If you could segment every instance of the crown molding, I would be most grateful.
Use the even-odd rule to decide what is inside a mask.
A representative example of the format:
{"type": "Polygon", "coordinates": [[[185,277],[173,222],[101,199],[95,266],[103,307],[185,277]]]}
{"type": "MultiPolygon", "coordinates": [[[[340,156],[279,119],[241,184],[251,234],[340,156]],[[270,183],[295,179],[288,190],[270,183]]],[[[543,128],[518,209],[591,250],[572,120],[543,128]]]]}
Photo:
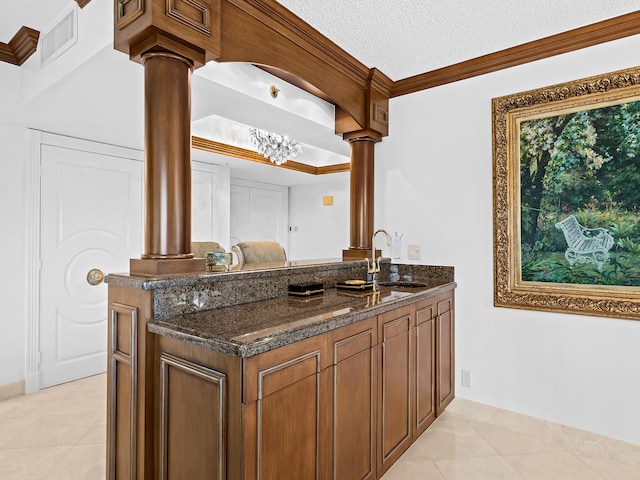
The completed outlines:
{"type": "Polygon", "coordinates": [[[40,32],[23,25],[8,43],[4,43],[0,42],[0,60],[9,63],[20,66],[36,51],[39,36],[40,32]]]}
{"type": "Polygon", "coordinates": [[[630,13],[578,28],[506,49],[394,82],[391,91],[391,98],[396,97],[512,67],[596,45],[634,35],[640,34],[640,11],[630,13]]]}
{"type": "MultiPolygon", "coordinates": [[[[0,61],[9,63],[20,66],[34,53],[36,52],[40,31],[23,26],[18,31],[11,40],[7,43],[0,42],[0,61]]],[[[80,8],[84,8],[92,0],[75,0],[80,8]]]]}
{"type": "Polygon", "coordinates": [[[319,167],[303,163],[290,160],[280,165],[276,165],[258,153],[254,151],[214,141],[200,137],[192,136],[192,147],[201,150],[242,159],[262,164],[291,170],[309,174],[318,175],[346,172],[350,170],[350,163],[345,163],[319,167]]]}

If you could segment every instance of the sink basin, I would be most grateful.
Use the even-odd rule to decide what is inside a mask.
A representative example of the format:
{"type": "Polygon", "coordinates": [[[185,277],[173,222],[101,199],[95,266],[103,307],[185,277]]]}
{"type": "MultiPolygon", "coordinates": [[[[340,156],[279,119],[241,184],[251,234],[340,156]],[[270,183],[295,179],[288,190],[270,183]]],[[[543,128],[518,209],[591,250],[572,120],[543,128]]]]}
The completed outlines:
{"type": "Polygon", "coordinates": [[[407,281],[383,281],[378,283],[378,285],[387,287],[400,288],[422,288],[427,287],[427,284],[419,282],[407,281]]]}

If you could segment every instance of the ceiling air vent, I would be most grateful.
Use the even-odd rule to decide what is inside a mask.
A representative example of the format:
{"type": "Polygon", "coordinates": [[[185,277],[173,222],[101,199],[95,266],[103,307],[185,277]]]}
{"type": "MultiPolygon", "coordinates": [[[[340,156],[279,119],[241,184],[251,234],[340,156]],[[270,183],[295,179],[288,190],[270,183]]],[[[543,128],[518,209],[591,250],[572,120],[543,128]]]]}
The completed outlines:
{"type": "Polygon", "coordinates": [[[72,8],[57,19],[47,33],[42,36],[40,41],[41,61],[41,66],[49,63],[61,55],[68,49],[77,42],[77,5],[74,3],[72,8]]]}

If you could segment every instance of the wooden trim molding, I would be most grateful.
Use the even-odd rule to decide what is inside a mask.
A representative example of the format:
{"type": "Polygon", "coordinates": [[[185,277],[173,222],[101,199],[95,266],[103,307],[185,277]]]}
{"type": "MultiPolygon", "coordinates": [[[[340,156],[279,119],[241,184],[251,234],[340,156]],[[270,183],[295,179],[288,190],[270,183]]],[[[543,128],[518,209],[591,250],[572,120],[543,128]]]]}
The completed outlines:
{"type": "Polygon", "coordinates": [[[76,0],[76,1],[80,8],[84,8],[91,0],[76,0]]]}
{"type": "Polygon", "coordinates": [[[129,451],[129,479],[136,479],[137,455],[137,437],[138,367],[138,307],[113,302],[110,306],[109,311],[110,318],[109,331],[109,384],[108,403],[110,420],[107,426],[107,434],[109,438],[107,459],[110,476],[110,480],[115,480],[116,474],[117,450],[129,451]],[[130,378],[127,395],[123,394],[123,398],[128,397],[128,405],[124,402],[118,402],[118,388],[123,388],[126,382],[126,377],[130,378]],[[125,334],[119,336],[118,331],[121,325],[126,332],[126,324],[128,320],[129,339],[125,334]],[[119,364],[125,374],[125,379],[120,382],[118,378],[119,364]],[[125,424],[129,429],[128,436],[118,433],[124,430],[125,424]],[[124,349],[120,348],[119,342],[124,342],[124,349]],[[118,445],[119,439],[126,445],[118,445]],[[118,409],[125,410],[121,413],[118,409]]]}
{"type": "Polygon", "coordinates": [[[25,26],[22,26],[7,45],[7,43],[0,42],[0,60],[9,63],[20,66],[36,51],[38,41],[40,32],[25,26]]]}
{"type": "Polygon", "coordinates": [[[435,70],[394,82],[391,91],[391,97],[396,97],[485,74],[535,61],[630,36],[640,34],[640,10],[634,12],[540,39],[435,70]]]}
{"type": "Polygon", "coordinates": [[[201,150],[233,157],[279,168],[287,169],[309,174],[318,175],[337,173],[350,171],[350,164],[346,163],[317,167],[307,164],[290,160],[281,165],[276,165],[258,153],[254,151],[214,141],[200,137],[192,136],[192,147],[201,150]]]}

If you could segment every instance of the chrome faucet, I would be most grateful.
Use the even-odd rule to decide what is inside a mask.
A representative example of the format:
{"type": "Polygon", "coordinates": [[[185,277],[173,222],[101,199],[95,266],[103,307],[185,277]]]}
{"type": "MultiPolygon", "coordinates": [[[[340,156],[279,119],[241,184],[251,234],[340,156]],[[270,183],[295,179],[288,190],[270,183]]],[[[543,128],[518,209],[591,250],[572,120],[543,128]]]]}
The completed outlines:
{"type": "Polygon", "coordinates": [[[387,245],[390,246],[391,244],[391,237],[387,231],[383,229],[378,229],[373,233],[371,242],[372,246],[372,258],[371,263],[367,257],[367,273],[372,275],[373,289],[375,291],[377,282],[376,278],[376,274],[380,271],[380,263],[381,257],[375,258],[375,245],[374,241],[375,237],[378,233],[385,233],[387,240],[387,245]]]}

